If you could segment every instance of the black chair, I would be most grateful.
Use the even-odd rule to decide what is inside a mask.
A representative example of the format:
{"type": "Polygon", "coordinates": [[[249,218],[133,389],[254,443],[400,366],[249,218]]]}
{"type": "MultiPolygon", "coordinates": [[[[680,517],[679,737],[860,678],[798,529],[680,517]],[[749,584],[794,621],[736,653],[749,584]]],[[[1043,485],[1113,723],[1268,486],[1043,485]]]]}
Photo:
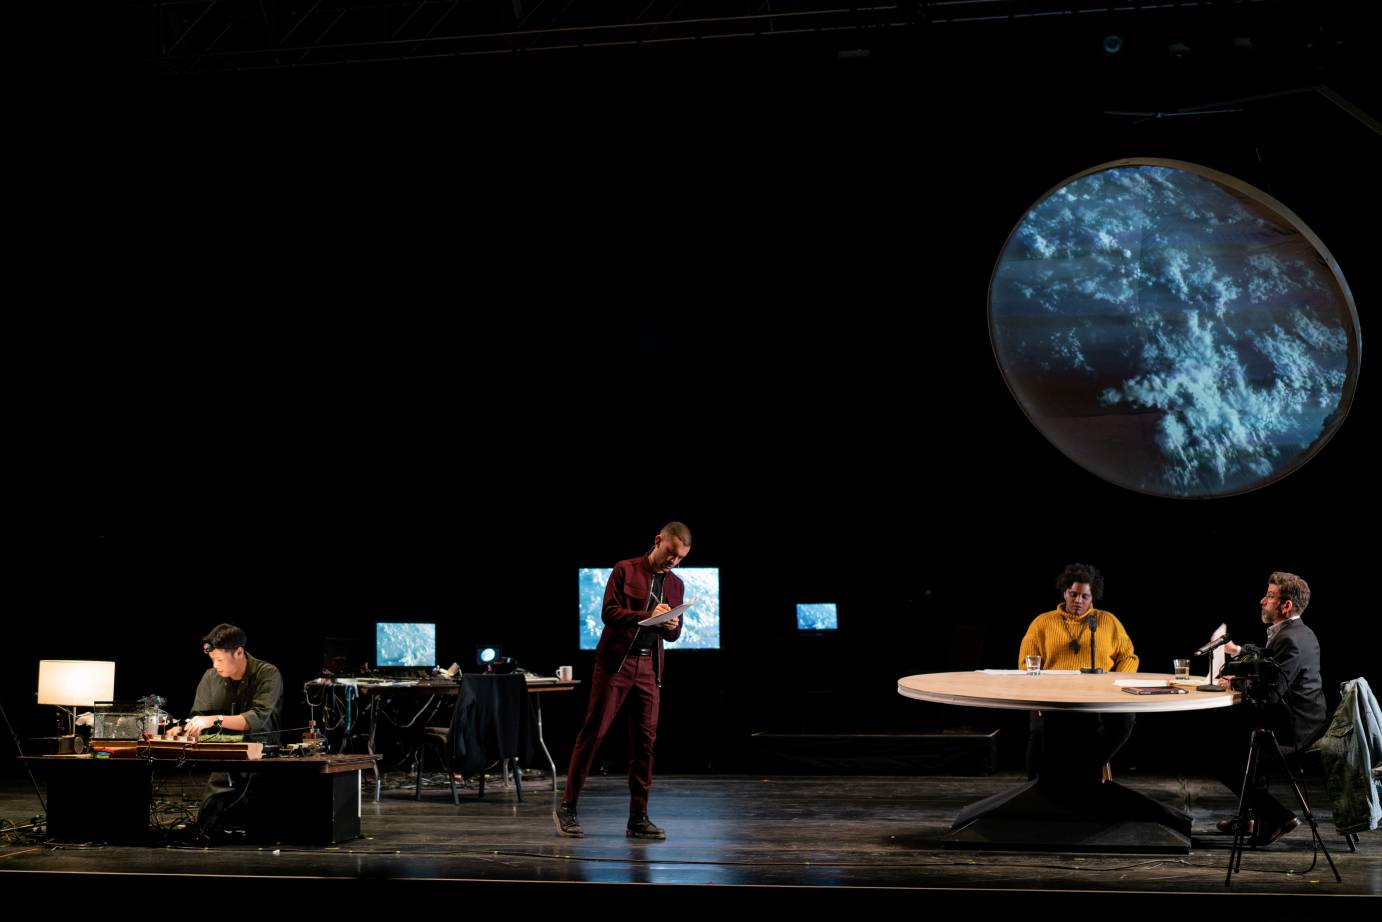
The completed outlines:
{"type": "MultiPolygon", "coordinates": [[[[1314,748],[1290,753],[1287,757],[1288,764],[1302,783],[1303,788],[1308,787],[1311,780],[1318,782],[1319,790],[1324,792],[1326,802],[1329,800],[1326,776],[1320,752],[1314,748]]],[[[1351,852],[1356,852],[1359,840],[1356,833],[1338,833],[1343,836],[1351,852]]]]}
{"type": "MultiPolygon", "coordinates": [[[[1366,679],[1359,677],[1339,684],[1340,701],[1331,714],[1324,735],[1308,750],[1300,755],[1303,767],[1308,765],[1319,780],[1330,799],[1336,831],[1345,838],[1351,852],[1356,852],[1360,834],[1356,832],[1344,832],[1339,829],[1338,820],[1338,805],[1333,801],[1337,792],[1331,789],[1328,774],[1325,769],[1323,756],[1319,748],[1334,742],[1329,736],[1329,730],[1339,716],[1339,711],[1348,695],[1351,685],[1357,684],[1359,693],[1371,693],[1366,679]]],[[[1352,732],[1358,734],[1365,734],[1365,727],[1355,726],[1352,732]]],[[[1374,763],[1377,754],[1372,752],[1374,763]]]]}
{"type": "MultiPolygon", "coordinates": [[[[451,764],[449,738],[451,730],[447,727],[437,727],[429,726],[423,728],[415,751],[416,781],[415,800],[421,800],[422,780],[426,750],[430,747],[435,747],[448,777],[453,803],[458,805],[459,801],[455,781],[455,773],[451,764]]],[[[483,775],[480,777],[480,796],[483,797],[483,775]]]]}
{"type": "MultiPolygon", "coordinates": [[[[453,803],[460,805],[455,782],[456,768],[452,763],[451,754],[452,750],[450,741],[451,731],[449,727],[426,727],[415,751],[415,771],[416,781],[415,800],[421,799],[425,754],[428,748],[435,748],[439,759],[446,771],[450,785],[453,803]]],[[[509,775],[509,765],[512,760],[512,773],[515,783],[518,801],[522,802],[521,773],[517,760],[501,759],[506,779],[509,775]]],[[[485,791],[486,773],[481,769],[475,776],[478,788],[478,798],[483,799],[485,791]]],[[[468,776],[462,773],[463,780],[468,776]]]]}
{"type": "Polygon", "coordinates": [[[448,766],[457,768],[462,776],[479,778],[479,796],[484,797],[484,770],[496,762],[502,764],[505,777],[512,776],[517,799],[523,802],[521,765],[530,762],[535,737],[533,704],[528,694],[526,678],[521,674],[498,675],[481,673],[464,675],[450,728],[445,734],[429,733],[428,736],[441,738],[445,746],[448,766]]]}

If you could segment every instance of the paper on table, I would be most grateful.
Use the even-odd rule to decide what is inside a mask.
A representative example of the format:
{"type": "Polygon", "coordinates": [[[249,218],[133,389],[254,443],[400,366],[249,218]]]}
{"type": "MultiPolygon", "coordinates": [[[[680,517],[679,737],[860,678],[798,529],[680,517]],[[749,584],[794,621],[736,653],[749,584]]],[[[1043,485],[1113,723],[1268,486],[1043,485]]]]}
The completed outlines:
{"type": "MultiPolygon", "coordinates": [[[[1220,646],[1211,652],[1206,684],[1213,681],[1225,664],[1227,654],[1224,647],[1220,646]]],[[[1227,624],[1222,622],[1212,635],[1212,639],[1228,633],[1227,624]]]]}
{"type": "Polygon", "coordinates": [[[659,624],[678,616],[693,605],[698,601],[698,596],[687,602],[659,615],[637,622],[641,626],[649,626],[659,624]]]}

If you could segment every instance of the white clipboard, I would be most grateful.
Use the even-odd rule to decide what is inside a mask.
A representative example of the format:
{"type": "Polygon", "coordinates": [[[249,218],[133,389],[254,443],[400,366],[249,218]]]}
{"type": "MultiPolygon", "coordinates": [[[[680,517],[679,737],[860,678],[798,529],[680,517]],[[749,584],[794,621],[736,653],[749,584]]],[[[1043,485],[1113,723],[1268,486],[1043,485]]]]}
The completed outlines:
{"type": "Polygon", "coordinates": [[[699,597],[695,597],[689,601],[684,603],[661,614],[638,622],[638,626],[650,626],[659,624],[679,616],[697,602],[699,597]]]}

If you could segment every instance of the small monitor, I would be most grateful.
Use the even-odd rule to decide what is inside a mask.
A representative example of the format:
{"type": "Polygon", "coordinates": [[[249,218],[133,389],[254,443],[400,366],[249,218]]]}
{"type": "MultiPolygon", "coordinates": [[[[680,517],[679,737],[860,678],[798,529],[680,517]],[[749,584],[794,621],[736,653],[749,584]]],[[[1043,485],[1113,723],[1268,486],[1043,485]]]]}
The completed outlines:
{"type": "Polygon", "coordinates": [[[436,649],[436,624],[421,622],[377,622],[375,630],[375,664],[377,668],[431,668],[437,664],[436,649]]]}
{"type": "Polygon", "coordinates": [[[798,603],[796,607],[797,613],[797,628],[802,631],[838,630],[837,603],[798,603]]]}

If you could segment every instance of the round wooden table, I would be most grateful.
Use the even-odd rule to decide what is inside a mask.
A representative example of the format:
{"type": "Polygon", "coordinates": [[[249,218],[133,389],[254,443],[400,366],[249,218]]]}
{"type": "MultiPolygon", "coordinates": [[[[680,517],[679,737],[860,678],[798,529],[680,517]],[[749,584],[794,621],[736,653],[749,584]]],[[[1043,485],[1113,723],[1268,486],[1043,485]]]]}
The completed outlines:
{"type": "Polygon", "coordinates": [[[1071,674],[1047,672],[1035,675],[974,672],[951,672],[909,676],[898,680],[898,693],[907,697],[936,703],[976,707],[1027,710],[1057,710],[1114,713],[1142,713],[1199,710],[1232,706],[1239,699],[1236,693],[1190,691],[1186,694],[1136,695],[1126,693],[1115,681],[1139,680],[1164,683],[1171,679],[1171,675],[1138,673],[1071,674]]]}
{"type": "MultiPolygon", "coordinates": [[[[1009,848],[1071,851],[1189,853],[1191,843],[1191,816],[1113,782],[1098,782],[1085,765],[1075,772],[1048,761],[1040,777],[967,806],[955,819],[944,844],[970,848],[1009,848]]],[[[1200,710],[1231,707],[1239,701],[1238,693],[1189,690],[1184,694],[1137,695],[1126,692],[1115,682],[1134,680],[1165,684],[1172,675],[1116,673],[1088,674],[1047,672],[1034,675],[994,670],[913,675],[898,680],[899,695],[940,704],[1013,710],[1134,714],[1200,710]]]]}

